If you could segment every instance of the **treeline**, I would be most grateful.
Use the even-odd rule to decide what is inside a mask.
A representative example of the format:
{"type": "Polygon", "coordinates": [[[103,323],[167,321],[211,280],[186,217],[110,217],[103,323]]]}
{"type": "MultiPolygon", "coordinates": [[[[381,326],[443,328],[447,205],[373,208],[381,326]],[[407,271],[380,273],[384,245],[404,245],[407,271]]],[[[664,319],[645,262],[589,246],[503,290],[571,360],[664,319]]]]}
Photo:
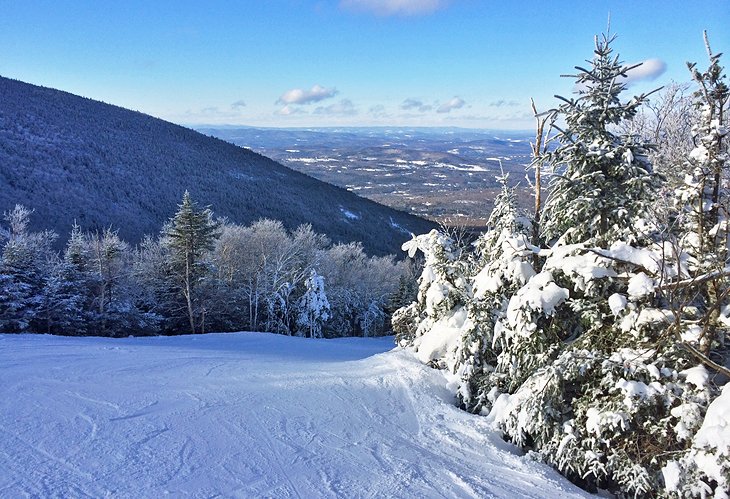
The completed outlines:
{"type": "Polygon", "coordinates": [[[63,252],[53,250],[57,235],[51,231],[33,232],[28,229],[32,211],[19,205],[4,214],[5,226],[0,229],[2,241],[0,263],[0,332],[109,336],[198,333],[251,330],[312,337],[361,336],[381,335],[389,331],[390,311],[404,302],[411,291],[406,284],[410,265],[390,257],[368,257],[359,243],[334,244],[306,224],[289,233],[279,221],[262,219],[247,227],[216,219],[208,208],[199,208],[186,192],[181,205],[157,237],[147,237],[139,246],[131,247],[112,230],[85,231],[75,224],[63,252]]]}

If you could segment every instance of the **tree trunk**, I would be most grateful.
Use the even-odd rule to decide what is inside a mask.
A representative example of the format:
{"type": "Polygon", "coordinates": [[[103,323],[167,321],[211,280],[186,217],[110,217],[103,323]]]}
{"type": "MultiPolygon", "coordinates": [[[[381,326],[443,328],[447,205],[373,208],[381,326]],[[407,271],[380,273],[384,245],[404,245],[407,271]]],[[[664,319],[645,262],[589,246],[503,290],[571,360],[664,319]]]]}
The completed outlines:
{"type": "Polygon", "coordinates": [[[185,286],[185,295],[188,313],[189,322],[191,330],[191,334],[195,334],[194,311],[192,301],[191,277],[190,258],[186,256],[185,286]]]}

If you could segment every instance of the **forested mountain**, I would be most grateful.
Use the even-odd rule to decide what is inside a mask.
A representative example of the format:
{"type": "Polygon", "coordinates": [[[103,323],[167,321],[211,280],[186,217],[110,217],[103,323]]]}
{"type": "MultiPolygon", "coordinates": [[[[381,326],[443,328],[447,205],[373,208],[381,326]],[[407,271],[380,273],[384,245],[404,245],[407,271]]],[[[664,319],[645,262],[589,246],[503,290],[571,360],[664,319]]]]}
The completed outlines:
{"type": "Polygon", "coordinates": [[[59,245],[64,242],[75,219],[83,229],[117,228],[122,239],[136,243],[146,234],[157,234],[164,221],[175,211],[183,192],[187,189],[197,199],[212,206],[217,214],[237,223],[248,224],[263,217],[281,220],[290,229],[309,222],[315,231],[326,234],[335,242],[362,241],[369,254],[397,253],[410,232],[421,233],[430,230],[432,223],[359,197],[347,191],[294,171],[251,151],[147,115],[60,91],[0,77],[0,212],[10,210],[17,202],[34,209],[33,229],[53,229],[61,235],[59,245]]]}

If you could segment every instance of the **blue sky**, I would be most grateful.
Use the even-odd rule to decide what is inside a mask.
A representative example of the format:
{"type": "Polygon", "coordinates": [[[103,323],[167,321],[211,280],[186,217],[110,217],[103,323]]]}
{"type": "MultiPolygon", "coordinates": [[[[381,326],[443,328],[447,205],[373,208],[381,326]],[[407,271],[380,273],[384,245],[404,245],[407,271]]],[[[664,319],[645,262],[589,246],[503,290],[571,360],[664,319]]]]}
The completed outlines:
{"type": "Polygon", "coordinates": [[[572,83],[561,76],[591,57],[594,35],[603,31],[610,11],[612,31],[619,36],[614,46],[624,62],[648,61],[644,76],[629,89],[637,93],[672,81],[688,81],[685,61],[706,62],[701,30],[707,29],[715,52],[730,52],[730,1],[635,1],[371,0],[123,1],[73,1],[0,0],[0,75],[63,90],[148,113],[178,123],[272,126],[410,125],[532,129],[529,98],[534,97],[540,109],[556,104],[553,94],[570,94],[572,83]]]}

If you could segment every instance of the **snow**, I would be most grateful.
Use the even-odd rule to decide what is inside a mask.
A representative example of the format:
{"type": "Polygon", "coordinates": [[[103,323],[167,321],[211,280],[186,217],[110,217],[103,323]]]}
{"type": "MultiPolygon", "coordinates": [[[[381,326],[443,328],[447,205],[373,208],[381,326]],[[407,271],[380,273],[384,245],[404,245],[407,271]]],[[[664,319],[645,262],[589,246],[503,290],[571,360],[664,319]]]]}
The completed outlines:
{"type": "Polygon", "coordinates": [[[218,497],[589,497],[547,467],[518,455],[492,431],[486,419],[455,408],[443,373],[424,366],[407,351],[392,348],[392,338],[317,340],[253,333],[114,339],[56,337],[41,335],[0,335],[0,365],[4,366],[0,394],[0,497],[218,497]]]}
{"type": "Polygon", "coordinates": [[[661,256],[646,248],[635,248],[624,242],[620,241],[616,241],[611,246],[609,250],[601,249],[595,250],[600,254],[609,258],[629,262],[643,267],[651,272],[659,274],[662,269],[660,264],[663,260],[661,256]]]}
{"type": "Polygon", "coordinates": [[[648,385],[640,381],[627,380],[622,378],[616,382],[615,387],[623,393],[624,397],[623,403],[630,409],[632,409],[636,406],[635,399],[639,399],[643,400],[654,397],[663,393],[665,389],[661,383],[657,382],[652,382],[648,385]]]}
{"type": "Polygon", "coordinates": [[[681,470],[677,461],[670,461],[661,469],[667,491],[670,492],[674,492],[678,491],[678,487],[680,479],[682,474],[681,470]]]}
{"type": "MultiPolygon", "coordinates": [[[[694,439],[692,458],[700,470],[708,477],[718,483],[718,492],[730,490],[730,484],[727,480],[727,460],[730,455],[730,384],[725,384],[721,394],[708,407],[704,420],[694,439]]],[[[718,494],[714,497],[728,497],[727,493],[723,495],[718,494]]]]}
{"type": "Polygon", "coordinates": [[[717,448],[723,455],[730,456],[730,383],[724,386],[722,394],[711,403],[708,409],[702,426],[698,432],[695,439],[696,445],[717,448]]]}
{"type": "Polygon", "coordinates": [[[349,210],[343,209],[345,208],[340,208],[340,210],[346,218],[352,220],[356,220],[361,219],[359,215],[349,210]]]}
{"type": "Polygon", "coordinates": [[[427,289],[425,300],[427,314],[431,316],[435,315],[436,311],[436,307],[446,299],[449,293],[449,287],[446,285],[439,282],[435,282],[427,289]]]}
{"type": "Polygon", "coordinates": [[[626,308],[628,302],[625,296],[618,293],[613,293],[608,299],[608,304],[614,316],[619,316],[622,311],[626,308]]]}
{"type": "MultiPolygon", "coordinates": [[[[462,307],[458,307],[442,318],[435,322],[431,328],[421,336],[415,340],[414,347],[417,349],[416,356],[421,362],[426,363],[432,360],[447,357],[450,349],[453,349],[460,339],[463,333],[464,327],[467,320],[467,310],[462,307]]],[[[429,287],[429,291],[437,286],[437,285],[429,287]]]]}
{"type": "Polygon", "coordinates": [[[514,325],[518,323],[520,311],[526,308],[533,310],[541,311],[547,316],[551,316],[555,313],[555,308],[569,298],[569,290],[558,286],[553,280],[552,273],[543,271],[530,279],[510,300],[507,311],[507,317],[510,323],[514,325]]]}
{"type": "Polygon", "coordinates": [[[692,343],[693,342],[699,342],[702,336],[704,329],[699,325],[691,324],[687,326],[686,330],[681,332],[681,337],[683,341],[692,343]]]}
{"type": "Polygon", "coordinates": [[[605,428],[612,432],[619,428],[622,431],[626,431],[628,427],[627,421],[628,415],[622,412],[615,412],[611,411],[605,412],[601,412],[592,406],[586,411],[587,420],[585,426],[587,431],[599,437],[602,437],[605,428]]]}
{"type": "Polygon", "coordinates": [[[595,252],[589,252],[581,254],[574,254],[577,252],[584,251],[584,246],[578,243],[573,245],[559,245],[553,248],[549,252],[549,256],[545,263],[543,270],[549,270],[560,269],[566,276],[570,276],[576,281],[575,286],[582,290],[586,290],[589,284],[594,280],[609,277],[615,277],[617,272],[609,268],[611,261],[599,255],[595,252]]]}
{"type": "Polygon", "coordinates": [[[704,388],[708,385],[709,381],[709,373],[703,365],[696,365],[698,366],[684,370],[679,373],[681,376],[685,377],[686,382],[694,385],[700,389],[704,388]]]}
{"type": "Polygon", "coordinates": [[[644,273],[641,272],[631,277],[628,283],[628,292],[630,297],[635,298],[641,298],[650,294],[654,293],[655,287],[654,281],[644,273]]]}

